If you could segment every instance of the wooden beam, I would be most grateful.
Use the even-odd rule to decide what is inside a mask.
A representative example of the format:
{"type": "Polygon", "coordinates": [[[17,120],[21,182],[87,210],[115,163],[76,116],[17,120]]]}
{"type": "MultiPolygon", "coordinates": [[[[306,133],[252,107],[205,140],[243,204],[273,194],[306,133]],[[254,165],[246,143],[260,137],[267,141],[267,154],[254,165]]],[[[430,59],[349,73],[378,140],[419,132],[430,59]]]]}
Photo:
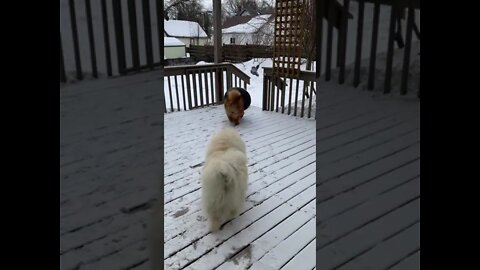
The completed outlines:
{"type": "Polygon", "coordinates": [[[214,62],[217,63],[221,63],[222,61],[221,56],[222,58],[222,38],[221,17],[221,0],[213,0],[213,6],[214,28],[214,62]]]}
{"type": "MultiPolygon", "coordinates": [[[[213,0],[213,13],[214,35],[214,41],[213,39],[214,46],[214,63],[218,64],[223,61],[222,56],[222,39],[221,16],[221,0],[213,0]]],[[[223,69],[217,69],[215,79],[215,87],[216,97],[215,104],[223,104],[223,99],[224,95],[223,90],[223,69]]]]}

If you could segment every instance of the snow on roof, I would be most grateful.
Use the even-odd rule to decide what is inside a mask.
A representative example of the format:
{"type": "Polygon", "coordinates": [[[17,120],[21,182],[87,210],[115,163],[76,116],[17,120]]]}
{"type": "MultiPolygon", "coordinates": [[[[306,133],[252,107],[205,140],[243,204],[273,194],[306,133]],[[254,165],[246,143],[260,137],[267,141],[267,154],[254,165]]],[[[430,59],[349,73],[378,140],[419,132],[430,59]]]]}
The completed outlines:
{"type": "Polygon", "coordinates": [[[268,14],[266,15],[262,15],[256,16],[249,20],[248,22],[241,24],[236,25],[228,28],[222,29],[222,33],[254,33],[258,31],[269,19],[271,15],[272,14],[268,14]]]}
{"type": "Polygon", "coordinates": [[[164,29],[166,33],[170,36],[177,37],[207,37],[207,35],[200,25],[196,22],[179,20],[164,20],[164,29]]]}
{"type": "Polygon", "coordinates": [[[164,46],[185,46],[185,44],[178,39],[173,37],[164,37],[164,46]]]}

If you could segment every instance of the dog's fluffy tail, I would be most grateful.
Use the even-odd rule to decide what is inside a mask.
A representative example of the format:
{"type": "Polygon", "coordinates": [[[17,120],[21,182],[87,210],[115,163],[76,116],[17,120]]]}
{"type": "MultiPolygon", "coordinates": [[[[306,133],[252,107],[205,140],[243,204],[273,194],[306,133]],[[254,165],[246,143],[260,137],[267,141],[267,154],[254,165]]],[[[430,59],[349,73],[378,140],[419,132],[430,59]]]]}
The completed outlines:
{"type": "Polygon", "coordinates": [[[203,184],[205,189],[203,193],[205,201],[208,202],[209,207],[222,206],[226,198],[227,193],[233,188],[235,175],[235,171],[228,162],[223,161],[219,161],[211,167],[207,168],[206,177],[203,184]]]}

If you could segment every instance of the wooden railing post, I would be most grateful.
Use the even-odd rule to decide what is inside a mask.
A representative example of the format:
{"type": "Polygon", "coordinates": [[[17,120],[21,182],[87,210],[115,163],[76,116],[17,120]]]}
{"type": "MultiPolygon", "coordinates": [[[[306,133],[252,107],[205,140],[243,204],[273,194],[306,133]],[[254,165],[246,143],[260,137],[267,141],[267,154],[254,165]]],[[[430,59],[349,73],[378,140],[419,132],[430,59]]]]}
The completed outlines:
{"type": "Polygon", "coordinates": [[[64,61],[63,51],[62,47],[62,43],[61,32],[60,35],[60,82],[66,82],[66,75],[64,61]]]}
{"type": "Polygon", "coordinates": [[[121,1],[112,0],[113,14],[114,24],[116,43],[118,70],[120,74],[126,74],[126,59],[125,50],[124,35],[122,18],[121,1]]]}
{"type": "Polygon", "coordinates": [[[216,103],[218,105],[223,103],[223,69],[221,68],[216,68],[215,71],[216,76],[215,77],[215,82],[216,98],[217,96],[216,103]]]}
{"type": "Polygon", "coordinates": [[[263,83],[263,88],[262,105],[262,110],[267,110],[267,93],[268,81],[267,76],[268,75],[264,74],[263,83]]]}
{"type": "Polygon", "coordinates": [[[230,68],[228,67],[227,66],[226,73],[227,89],[227,90],[231,88],[232,86],[232,73],[230,68]]]}

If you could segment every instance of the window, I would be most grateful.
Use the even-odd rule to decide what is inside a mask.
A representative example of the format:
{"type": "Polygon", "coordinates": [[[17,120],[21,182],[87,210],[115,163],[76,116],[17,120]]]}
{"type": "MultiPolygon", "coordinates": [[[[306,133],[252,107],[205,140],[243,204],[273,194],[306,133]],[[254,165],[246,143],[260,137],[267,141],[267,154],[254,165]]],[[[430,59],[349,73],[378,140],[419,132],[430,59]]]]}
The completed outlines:
{"type": "Polygon", "coordinates": [[[235,38],[233,37],[231,38],[230,39],[230,44],[235,44],[235,38]]]}

